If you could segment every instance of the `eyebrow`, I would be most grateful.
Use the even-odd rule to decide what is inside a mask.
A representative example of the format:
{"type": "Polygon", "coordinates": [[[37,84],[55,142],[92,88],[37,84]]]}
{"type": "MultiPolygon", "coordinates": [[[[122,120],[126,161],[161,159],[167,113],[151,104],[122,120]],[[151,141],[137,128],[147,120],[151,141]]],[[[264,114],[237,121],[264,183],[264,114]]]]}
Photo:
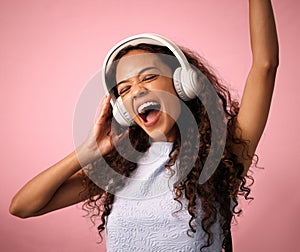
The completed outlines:
{"type": "MultiPolygon", "coordinates": [[[[137,76],[139,76],[145,72],[149,70],[155,69],[160,71],[160,69],[154,66],[149,66],[151,67],[147,67],[142,69],[138,72],[137,76]]],[[[117,83],[116,87],[117,86],[124,83],[128,82],[128,79],[121,81],[118,83],[117,83]]]]}

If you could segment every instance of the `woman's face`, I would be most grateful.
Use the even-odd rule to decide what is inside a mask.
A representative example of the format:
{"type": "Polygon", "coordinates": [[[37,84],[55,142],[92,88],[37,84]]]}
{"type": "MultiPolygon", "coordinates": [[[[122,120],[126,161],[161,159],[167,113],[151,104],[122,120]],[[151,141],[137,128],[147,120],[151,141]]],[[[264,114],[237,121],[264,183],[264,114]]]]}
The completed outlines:
{"type": "Polygon", "coordinates": [[[121,97],[126,109],[137,124],[155,141],[174,141],[176,130],[174,126],[177,119],[181,111],[180,102],[173,85],[171,69],[155,54],[142,50],[132,50],[120,59],[116,71],[116,75],[117,89],[118,93],[121,97]]]}

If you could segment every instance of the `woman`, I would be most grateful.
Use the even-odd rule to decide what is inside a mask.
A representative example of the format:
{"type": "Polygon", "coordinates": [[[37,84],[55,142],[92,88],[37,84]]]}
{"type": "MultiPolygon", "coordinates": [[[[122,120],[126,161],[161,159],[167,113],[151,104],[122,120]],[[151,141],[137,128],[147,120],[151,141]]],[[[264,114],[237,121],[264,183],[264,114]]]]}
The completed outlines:
{"type": "MultiPolygon", "coordinates": [[[[85,142],[69,155],[28,182],[13,198],[10,208],[12,214],[24,218],[40,215],[86,200],[85,207],[93,214],[101,216],[99,232],[107,228],[107,247],[109,251],[147,250],[152,251],[221,251],[222,245],[230,252],[230,225],[233,215],[239,213],[236,195],[243,195],[247,200],[250,190],[246,185],[247,173],[266,122],[271,101],[278,62],[278,42],[271,4],[270,0],[249,0],[251,45],[253,60],[240,106],[231,100],[229,93],[218,81],[211,71],[193,54],[184,50],[185,55],[190,64],[197,68],[210,82],[221,101],[227,123],[227,137],[223,154],[216,171],[201,184],[200,180],[212,145],[210,119],[207,110],[210,100],[194,98],[184,102],[175,87],[174,69],[178,67],[178,63],[165,61],[159,55],[172,55],[166,48],[149,44],[142,44],[122,49],[115,58],[116,62],[108,67],[108,73],[107,84],[115,92],[104,99],[101,110],[93,129],[85,142]],[[152,176],[158,166],[169,173],[168,181],[175,177],[169,193],[165,193],[144,199],[133,200],[122,196],[135,192],[134,188],[130,191],[132,184],[117,175],[119,174],[156,183],[152,176]],[[111,99],[113,104],[118,106],[117,97],[134,122],[126,131],[112,120],[111,99]],[[185,106],[189,108],[195,119],[197,133],[182,112],[185,106]],[[112,177],[103,172],[107,164],[118,172],[112,177]],[[128,135],[133,148],[126,151],[128,135]],[[151,160],[159,154],[158,162],[153,166],[151,160]],[[196,145],[198,154],[194,157],[191,151],[196,145]],[[180,125],[187,125],[187,132],[180,130],[180,125]],[[105,187],[97,186],[99,176],[105,187]],[[193,138],[197,134],[200,139],[200,144],[193,138]],[[116,127],[115,132],[111,128],[111,120],[116,127]],[[151,99],[141,100],[148,96],[152,95],[151,99]],[[118,153],[127,153],[125,158],[118,153]],[[82,177],[82,166],[86,171],[82,177]],[[151,72],[147,67],[152,66],[151,72]],[[141,61],[144,65],[141,70],[141,61]]],[[[147,195],[148,185],[143,185],[147,195]]]]}

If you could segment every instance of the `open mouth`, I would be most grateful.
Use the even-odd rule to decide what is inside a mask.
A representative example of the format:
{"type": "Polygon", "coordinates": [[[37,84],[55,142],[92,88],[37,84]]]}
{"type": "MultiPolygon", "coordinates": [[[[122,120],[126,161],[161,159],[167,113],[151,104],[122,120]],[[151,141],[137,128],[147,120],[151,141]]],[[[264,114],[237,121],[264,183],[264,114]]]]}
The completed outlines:
{"type": "Polygon", "coordinates": [[[139,117],[146,123],[150,123],[156,120],[158,114],[159,114],[161,107],[161,106],[158,102],[152,101],[148,101],[139,106],[137,110],[139,117]]]}

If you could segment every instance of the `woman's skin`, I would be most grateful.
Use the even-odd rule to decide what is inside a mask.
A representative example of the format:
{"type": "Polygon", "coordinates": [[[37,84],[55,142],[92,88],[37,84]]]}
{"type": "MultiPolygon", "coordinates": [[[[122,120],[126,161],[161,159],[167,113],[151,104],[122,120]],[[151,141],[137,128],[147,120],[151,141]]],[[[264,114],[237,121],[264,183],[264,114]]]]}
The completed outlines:
{"type": "MultiPolygon", "coordinates": [[[[86,199],[88,195],[80,194],[83,189],[82,186],[81,167],[91,162],[97,158],[109,152],[113,147],[113,142],[118,140],[126,135],[127,131],[118,136],[111,132],[110,121],[111,116],[110,101],[110,95],[103,99],[101,111],[88,137],[78,148],[63,159],[35,177],[22,187],[13,198],[9,209],[10,213],[21,218],[26,218],[40,215],[78,203],[86,199]]],[[[239,113],[237,117],[242,133],[243,138],[250,140],[249,151],[251,155],[253,155],[263,131],[266,123],[270,107],[276,73],[278,65],[278,44],[275,23],[271,3],[269,0],[249,0],[250,34],[251,39],[252,61],[252,65],[247,79],[242,98],[239,113]]],[[[246,167],[244,176],[245,175],[252,161],[243,161],[246,167]]],[[[162,130],[165,135],[172,131],[172,127],[168,127],[171,129],[162,130]]],[[[239,149],[237,147],[235,151],[240,157],[239,149]]],[[[169,140],[172,141],[171,132],[169,140]]],[[[98,193],[102,193],[100,188],[98,193]]]]}
{"type": "Polygon", "coordinates": [[[151,54],[142,50],[133,50],[126,54],[118,63],[116,70],[116,74],[117,90],[128,112],[134,120],[152,139],[152,141],[163,141],[174,142],[176,134],[175,122],[180,114],[181,109],[181,105],[175,90],[171,76],[172,76],[172,72],[170,68],[160,60],[156,54],[151,54]],[[142,111],[143,106],[150,102],[160,106],[160,110],[152,111],[149,116],[145,116],[146,120],[141,115],[138,111],[142,111]]]}

